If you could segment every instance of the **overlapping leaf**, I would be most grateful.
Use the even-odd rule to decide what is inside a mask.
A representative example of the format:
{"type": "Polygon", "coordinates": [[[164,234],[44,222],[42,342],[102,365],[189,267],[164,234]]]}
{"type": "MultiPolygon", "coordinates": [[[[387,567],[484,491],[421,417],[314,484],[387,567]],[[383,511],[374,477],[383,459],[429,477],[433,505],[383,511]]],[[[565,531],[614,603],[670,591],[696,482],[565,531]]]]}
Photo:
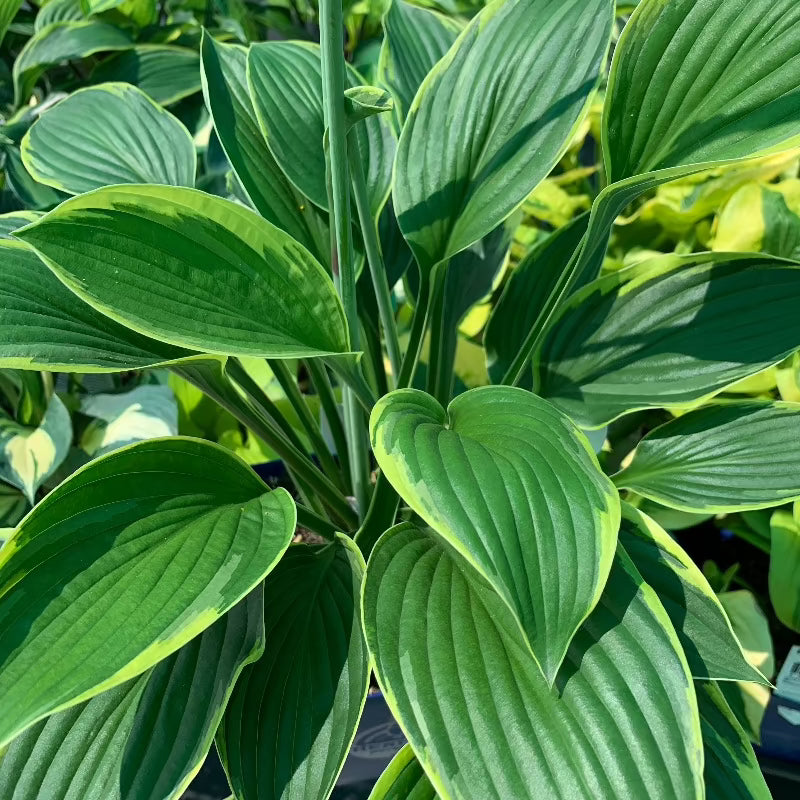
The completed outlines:
{"type": "MultiPolygon", "coordinates": [[[[267,42],[251,46],[249,50],[247,76],[254,109],[268,145],[278,164],[295,187],[321,209],[328,210],[326,178],[326,157],[323,141],[325,130],[322,87],[322,66],[319,46],[313,44],[298,42],[267,42]]],[[[354,131],[362,157],[371,209],[375,218],[385,203],[389,189],[394,151],[394,137],[383,115],[367,117],[354,131]]],[[[353,69],[348,67],[346,74],[347,85],[352,88],[364,83],[353,69]]]]}
{"type": "Polygon", "coordinates": [[[606,53],[614,9],[611,0],[495,0],[478,15],[423,82],[409,112],[398,144],[393,187],[393,198],[399,224],[425,274],[438,263],[479,240],[502,221],[550,171],[565,150],[593,92],[606,53]]]}
{"type": "Polygon", "coordinates": [[[552,681],[576,629],[596,604],[610,569],[619,521],[619,496],[599,469],[594,454],[582,434],[553,406],[524,390],[505,387],[483,387],[458,396],[445,411],[431,396],[417,390],[400,390],[385,396],[374,408],[370,422],[372,444],[379,466],[403,499],[455,549],[480,570],[513,610],[547,679],[552,681]]]}
{"type": "Polygon", "coordinates": [[[192,439],[163,439],[140,443],[93,461],[55,489],[25,519],[0,553],[0,703],[4,710],[0,723],[0,748],[32,724],[51,713],[73,706],[140,674],[202,632],[261,581],[288,546],[295,528],[295,510],[289,494],[280,489],[270,492],[247,465],[219,446],[192,439]]]}
{"type": "Polygon", "coordinates": [[[616,484],[633,490],[665,505],[689,511],[728,512],[777,506],[800,497],[800,404],[754,400],[739,402],[724,402],[690,412],[661,426],[647,434],[638,445],[631,463],[613,478],[616,484]]]}
{"type": "Polygon", "coordinates": [[[772,605],[778,618],[782,623],[800,634],[800,503],[795,503],[793,513],[784,510],[775,512],[771,520],[771,540],[769,578],[769,592],[772,605]]]}
{"type": "Polygon", "coordinates": [[[194,144],[188,132],[178,120],[153,102],[144,92],[128,84],[110,83],[79,90],[43,114],[24,136],[21,148],[23,162],[35,180],[72,194],[79,194],[111,184],[143,183],[194,186],[196,159],[194,144]]]}
{"type": "Polygon", "coordinates": [[[240,800],[317,800],[329,795],[355,735],[369,683],[369,659],[357,609],[364,567],[360,554],[349,538],[341,537],[325,547],[297,545],[290,548],[265,583],[266,648],[262,657],[243,672],[229,704],[217,739],[233,791],[240,800]]]}
{"type": "Polygon", "coordinates": [[[551,690],[534,664],[517,624],[500,597],[458,556],[412,526],[399,526],[379,541],[369,561],[363,596],[365,631],[377,674],[390,705],[441,797],[471,800],[592,797],[599,800],[637,797],[702,798],[703,753],[697,707],[689,671],[668,617],[657,598],[624,555],[619,555],[599,604],[577,632],[551,690]]]}
{"type": "Polygon", "coordinates": [[[800,315],[794,313],[800,300],[800,265],[768,256],[701,254],[687,257],[665,256],[600,278],[576,293],[564,306],[537,353],[536,389],[584,427],[600,427],[630,410],[692,403],[784,359],[800,346],[800,315]],[[781,325],[764,325],[764,307],[781,325]]]}
{"type": "Polygon", "coordinates": [[[369,800],[436,800],[437,794],[409,745],[405,745],[397,754],[383,773],[370,794],[369,800]]]}
{"type": "Polygon", "coordinates": [[[256,209],[262,216],[301,243],[324,264],[329,258],[329,234],[326,223],[311,204],[305,203],[283,173],[269,149],[259,126],[249,93],[246,74],[247,50],[240,46],[223,44],[204,33],[201,47],[203,88],[205,100],[221,144],[244,190],[256,209]]]}
{"type": "Polygon", "coordinates": [[[703,574],[677,542],[651,519],[623,502],[619,541],[643,578],[656,593],[673,623],[694,678],[753,681],[765,683],[765,679],[746,659],[723,608],[703,574]]]}
{"type": "Polygon", "coordinates": [[[204,632],[142,675],[33,725],[13,741],[0,761],[0,795],[9,800],[74,800],[172,800],[178,798],[202,764],[210,748],[226,702],[244,665],[258,657],[264,646],[263,592],[259,586],[204,632]]]}
{"type": "Polygon", "coordinates": [[[29,243],[70,289],[96,309],[144,334],[178,346],[211,353],[283,358],[347,352],[348,342],[343,311],[331,279],[320,264],[298,243],[251,211],[233,202],[192,190],[173,187],[132,185],[105,188],[67,201],[37,223],[15,234],[29,243]]]}

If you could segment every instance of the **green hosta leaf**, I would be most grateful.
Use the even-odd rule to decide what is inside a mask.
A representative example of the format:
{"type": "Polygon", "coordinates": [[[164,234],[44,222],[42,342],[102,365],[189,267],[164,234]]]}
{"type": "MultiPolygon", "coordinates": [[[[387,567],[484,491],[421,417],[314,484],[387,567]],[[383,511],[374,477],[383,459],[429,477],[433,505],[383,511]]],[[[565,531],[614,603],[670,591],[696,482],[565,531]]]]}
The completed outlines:
{"type": "Polygon", "coordinates": [[[36,723],[13,741],[0,761],[0,795],[10,800],[170,800],[178,798],[205,759],[234,684],[244,665],[256,659],[263,650],[263,594],[259,586],[204,632],[140,676],[36,723]]]}
{"type": "Polygon", "coordinates": [[[81,6],[80,0],[51,0],[41,7],[34,21],[34,31],[38,32],[49,25],[54,23],[72,21],[79,21],[85,19],[81,6]]]}
{"type": "Polygon", "coordinates": [[[509,215],[550,171],[564,152],[594,90],[608,45],[614,5],[610,0],[495,0],[472,21],[453,47],[424,80],[410,110],[399,141],[393,182],[393,198],[399,224],[425,275],[436,264],[479,240],[509,215]]]}
{"type": "Polygon", "coordinates": [[[96,418],[96,422],[89,425],[83,435],[81,445],[93,458],[142,440],[178,435],[178,410],[176,401],[171,389],[162,385],[145,385],[121,394],[99,394],[86,396],[81,403],[81,410],[85,415],[96,418]]]}
{"type": "Polygon", "coordinates": [[[767,256],[704,254],[687,257],[665,256],[610,274],[584,287],[568,301],[543,342],[537,356],[538,375],[535,384],[540,392],[585,427],[599,427],[635,409],[691,404],[782,360],[800,346],[800,315],[794,313],[800,301],[800,265],[767,256]],[[764,307],[781,325],[764,325],[764,307]]]}
{"type": "Polygon", "coordinates": [[[345,114],[347,129],[349,130],[360,121],[369,117],[392,110],[393,102],[391,95],[379,87],[365,85],[348,88],[344,91],[345,103],[345,114]]]}
{"type": "Polygon", "coordinates": [[[772,191],[757,183],[748,183],[732,196],[718,216],[714,241],[714,251],[759,251],[786,258],[800,258],[800,217],[789,209],[782,194],[772,191]]]}
{"type": "Polygon", "coordinates": [[[16,105],[23,105],[29,98],[38,79],[47,68],[64,61],[85,58],[95,53],[103,51],[123,50],[132,47],[132,43],[127,33],[112,25],[96,21],[69,21],[51,24],[36,33],[28,41],[14,62],[13,71],[16,105]]]}
{"type": "Polygon", "coordinates": [[[700,570],[677,542],[650,518],[623,502],[619,541],[643,578],[655,591],[674,625],[694,678],[768,682],[746,659],[720,602],[700,570]]]}
{"type": "Polygon", "coordinates": [[[394,99],[395,116],[401,128],[418,89],[429,72],[451,47],[461,30],[460,26],[451,18],[432,10],[413,5],[402,0],[393,0],[383,18],[384,36],[379,59],[378,72],[380,82],[389,89],[394,99]]]}
{"type": "Polygon", "coordinates": [[[28,503],[23,494],[16,489],[1,482],[0,483],[0,539],[7,539],[6,531],[12,530],[23,517],[28,507],[28,503]]]}
{"type": "Polygon", "coordinates": [[[606,580],[614,552],[619,521],[619,500],[609,480],[601,473],[587,440],[556,408],[527,391],[506,387],[485,387],[460,394],[445,411],[431,396],[417,390],[400,390],[385,396],[374,408],[370,422],[372,445],[380,468],[404,500],[453,547],[484,575],[512,609],[546,678],[552,682],[575,631],[596,604],[606,580]]]}
{"type": "Polygon", "coordinates": [[[142,44],[101,62],[94,70],[91,77],[94,82],[123,82],[135,85],[147,94],[157,103],[167,106],[200,91],[201,87],[200,68],[200,60],[197,52],[188,48],[168,45],[142,44]]]}
{"type": "Polygon", "coordinates": [[[53,474],[67,455],[72,439],[72,427],[69,412],[57,395],[53,393],[40,426],[36,428],[26,428],[10,420],[0,419],[0,478],[23,491],[29,502],[33,505],[36,492],[48,477],[53,474]]]}
{"type": "Polygon", "coordinates": [[[189,133],[177,119],[157,105],[142,91],[128,84],[110,83],[79,90],[43,114],[24,136],[21,148],[23,162],[32,176],[40,182],[72,194],[78,194],[111,184],[144,183],[194,186],[196,162],[195,148],[189,133]]]}
{"type": "Polygon", "coordinates": [[[597,275],[614,221],[632,201],[660,184],[741,159],[790,147],[800,140],[800,6],[793,0],[643,0],[632,17],[616,46],[606,98],[602,136],[606,174],[612,182],[595,200],[587,241],[575,272],[591,279],[597,275]]]}
{"type": "Polygon", "coordinates": [[[2,0],[0,3],[0,43],[1,43],[9,26],[13,20],[22,4],[22,0],[2,0]]]}
{"type": "Polygon", "coordinates": [[[543,679],[507,606],[464,560],[429,536],[407,525],[390,530],[376,545],[368,566],[363,595],[366,637],[388,702],[441,797],[474,800],[605,798],[702,798],[702,745],[696,702],[689,671],[667,613],[623,553],[618,556],[598,606],[578,630],[552,689],[543,679]]]}
{"type": "Polygon", "coordinates": [[[5,175],[7,186],[25,207],[37,210],[48,210],[54,207],[68,197],[63,193],[36,181],[30,174],[24,166],[19,148],[10,145],[5,152],[5,175]]]}
{"type": "Polygon", "coordinates": [[[23,211],[10,212],[5,214],[0,214],[0,238],[5,239],[12,239],[11,234],[18,229],[37,220],[42,216],[41,212],[33,211],[23,211]]]}
{"type": "Polygon", "coordinates": [[[205,630],[263,579],[288,546],[295,529],[295,509],[290,497],[282,488],[271,492],[244,463],[219,446],[191,438],[142,442],[93,461],[54,490],[26,517],[0,553],[0,703],[4,710],[0,723],[0,748],[44,716],[77,704],[140,674],[205,630]]]}
{"type": "Polygon", "coordinates": [[[203,88],[205,101],[211,115],[221,144],[247,196],[260,214],[302,244],[324,264],[330,259],[330,241],[327,223],[311,204],[304,201],[285,176],[269,150],[257,120],[247,85],[247,50],[241,46],[221,44],[204,32],[201,48],[203,88]]]}
{"type": "Polygon", "coordinates": [[[172,346],[141,335],[103,315],[81,301],[67,289],[31,250],[19,242],[2,240],[0,245],[3,267],[3,280],[0,284],[0,366],[19,368],[87,372],[111,372],[142,368],[194,356],[193,352],[172,346]]]}
{"type": "MultiPolygon", "coordinates": [[[[250,46],[247,74],[250,93],[259,123],[272,153],[283,171],[296,188],[321,209],[328,210],[326,179],[326,158],[323,142],[325,127],[323,108],[321,55],[318,45],[300,42],[267,42],[250,46]]],[[[387,122],[380,115],[369,117],[354,130],[362,156],[372,214],[377,217],[386,200],[389,189],[394,151],[394,137],[387,122]]],[[[348,67],[345,78],[350,88],[364,84],[356,71],[348,67]]]]}
{"type": "Polygon", "coordinates": [[[604,148],[609,181],[617,181],[639,174],[672,167],[728,161],[746,157],[800,140],[800,7],[792,0],[647,0],[641,3],[622,35],[616,51],[606,103],[604,148]]]}
{"type": "Polygon", "coordinates": [[[800,503],[795,503],[793,514],[787,511],[776,511],[771,520],[771,541],[769,579],[769,592],[771,601],[777,617],[782,623],[800,634],[800,503]]]}
{"type": "Polygon", "coordinates": [[[344,314],[331,279],[317,261],[293,239],[241,205],[191,189],[132,185],[105,188],[67,201],[37,223],[15,234],[30,244],[68,287],[93,307],[140,332],[175,345],[211,353],[285,358],[347,352],[348,344],[344,314]]]}
{"type": "Polygon", "coordinates": [[[328,797],[354,738],[369,684],[369,659],[357,609],[364,568],[362,556],[350,539],[339,537],[335,543],[322,547],[303,545],[291,546],[265,583],[266,650],[261,658],[242,673],[229,704],[218,737],[221,756],[237,799],[245,800],[315,800],[328,797]]]}
{"type": "Polygon", "coordinates": [[[613,478],[616,483],[665,505],[689,511],[728,512],[776,506],[800,497],[800,404],[754,400],[721,403],[690,412],[651,431],[638,445],[631,463],[613,478]]]}
{"type": "Polygon", "coordinates": [[[370,795],[368,800],[436,800],[438,796],[420,764],[409,745],[405,745],[392,760],[377,782],[370,795]]]}
{"type": "Polygon", "coordinates": [[[536,327],[542,312],[546,309],[550,295],[554,290],[580,244],[588,225],[590,215],[584,214],[558,230],[532,249],[514,269],[499,300],[495,306],[489,319],[484,336],[489,373],[494,382],[499,382],[511,368],[518,354],[533,338],[538,331],[536,327]]]}
{"type": "Polygon", "coordinates": [[[733,714],[718,686],[714,682],[700,681],[695,683],[705,755],[704,775],[707,800],[771,800],[771,795],[749,740],[733,714]]]}

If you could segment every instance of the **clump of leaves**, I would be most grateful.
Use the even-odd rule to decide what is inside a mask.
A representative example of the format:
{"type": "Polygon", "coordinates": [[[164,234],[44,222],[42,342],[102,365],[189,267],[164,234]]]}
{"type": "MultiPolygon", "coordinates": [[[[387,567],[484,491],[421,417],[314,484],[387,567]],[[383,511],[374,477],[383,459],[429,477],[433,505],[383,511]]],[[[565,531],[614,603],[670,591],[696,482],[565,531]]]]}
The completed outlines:
{"type": "MultiPolygon", "coordinates": [[[[68,197],[45,215],[11,225],[0,314],[0,365],[20,370],[114,373],[160,366],[205,395],[285,462],[296,494],[268,487],[231,451],[204,439],[176,436],[138,442],[96,458],[44,497],[19,524],[0,556],[0,796],[171,798],[180,796],[215,740],[236,798],[328,798],[356,730],[372,669],[409,741],[375,789],[373,798],[769,798],[749,741],[750,721],[725,684],[766,686],[773,665],[754,664],[735,614],[740,592],[715,593],[701,569],[653,517],[683,521],[776,508],[770,535],[777,554],[768,582],[780,620],[797,629],[799,526],[789,504],[800,499],[800,403],[778,397],[778,379],[743,399],[731,389],[780,365],[788,387],[800,341],[800,272],[790,208],[749,243],[757,252],[695,251],[704,234],[626,266],[614,261],[621,225],[655,201],[666,184],[752,166],[755,158],[795,158],[800,138],[800,7],[792,0],[641,0],[617,39],[608,76],[606,55],[619,24],[614,0],[494,0],[470,20],[393,0],[370,84],[346,61],[342,9],[337,0],[322,0],[319,41],[266,41],[243,47],[215,29],[201,34],[198,75],[213,135],[206,128],[205,163],[220,165],[223,181],[197,179],[196,132],[163,106],[172,100],[101,69],[103,83],[76,91],[15,128],[20,162],[35,183],[68,197]],[[522,214],[561,226],[532,244],[514,230],[522,214]],[[542,217],[541,204],[574,184],[588,197],[542,217]],[[579,151],[594,126],[601,165],[582,172],[579,151]],[[297,524],[328,540],[322,545],[294,542],[297,524]],[[586,124],[603,86],[602,114],[586,124]]],[[[31,96],[42,74],[26,48],[14,64],[18,102],[31,96]]],[[[765,210],[777,201],[757,186],[765,210]]],[[[731,190],[704,217],[738,196],[731,190]]]]}

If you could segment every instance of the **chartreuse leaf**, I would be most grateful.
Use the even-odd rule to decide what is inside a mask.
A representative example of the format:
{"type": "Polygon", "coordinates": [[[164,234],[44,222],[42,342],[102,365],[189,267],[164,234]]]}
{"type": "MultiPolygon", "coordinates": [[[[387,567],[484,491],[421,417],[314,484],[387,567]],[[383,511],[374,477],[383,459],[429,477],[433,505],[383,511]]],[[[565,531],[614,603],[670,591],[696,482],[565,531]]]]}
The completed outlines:
{"type": "Polygon", "coordinates": [[[614,477],[615,483],[665,505],[689,511],[730,512],[776,506],[800,497],[800,403],[753,400],[720,403],[687,413],[653,430],[641,440],[629,465],[614,477]]]}
{"type": "Polygon", "coordinates": [[[204,32],[201,46],[203,90],[206,103],[222,147],[244,190],[256,210],[267,220],[283,230],[303,245],[323,263],[329,259],[330,241],[326,223],[312,205],[304,201],[285,176],[269,150],[256,118],[247,83],[247,50],[240,46],[223,44],[204,32]]]}
{"type": "Polygon", "coordinates": [[[263,594],[260,585],[205,631],[142,675],[33,725],[13,741],[4,756],[0,757],[0,794],[7,800],[148,800],[172,800],[178,798],[202,764],[210,748],[226,702],[244,665],[258,658],[264,647],[263,594]]]}
{"type": "Polygon", "coordinates": [[[683,257],[666,255],[600,278],[584,287],[567,302],[542,343],[535,361],[537,390],[573,418],[580,426],[595,428],[635,409],[691,404],[782,360],[800,346],[800,315],[794,313],[800,301],[800,265],[768,256],[708,253],[683,257]],[[781,325],[764,325],[763,308],[769,308],[781,325]]]}
{"type": "MultiPolygon", "coordinates": [[[[323,141],[325,130],[322,85],[322,65],[319,45],[301,42],[265,42],[250,46],[247,73],[250,93],[259,123],[273,156],[293,185],[321,209],[328,210],[328,199],[326,183],[326,157],[323,141]]],[[[362,156],[371,210],[376,218],[384,204],[389,190],[394,152],[394,137],[383,114],[367,118],[353,130],[362,156]]],[[[363,85],[363,80],[349,65],[345,74],[348,88],[363,85]]]]}
{"type": "Polygon", "coordinates": [[[549,797],[557,800],[650,797],[702,799],[703,752],[693,684],[675,632],[656,595],[620,550],[598,605],[577,631],[552,689],[543,678],[507,605],[466,561],[431,535],[405,524],[389,531],[375,546],[368,565],[363,594],[365,631],[376,672],[390,706],[441,798],[464,800],[549,797]]]}
{"type": "Polygon", "coordinates": [[[69,200],[39,221],[15,234],[28,243],[71,290],[99,311],[143,334],[180,346],[211,353],[287,358],[347,352],[349,348],[344,313],[332,282],[322,266],[300,244],[250,210],[238,204],[191,189],[157,186],[130,185],[104,188],[69,200]]]}
{"type": "Polygon", "coordinates": [[[38,181],[71,194],[78,194],[111,184],[145,183],[194,186],[196,155],[191,137],[185,127],[174,117],[151,100],[144,92],[129,84],[108,83],[79,90],[44,113],[26,133],[21,146],[22,160],[30,174],[38,181]]]}
{"type": "Polygon", "coordinates": [[[699,681],[695,683],[705,755],[704,775],[707,800],[771,800],[771,795],[749,740],[727,703],[719,687],[712,681],[699,681]]]}
{"type": "Polygon", "coordinates": [[[49,67],[64,61],[84,58],[98,52],[105,51],[123,50],[132,47],[132,42],[126,32],[112,25],[92,20],[54,23],[35,33],[27,42],[14,63],[12,72],[15,92],[15,102],[19,106],[27,102],[39,77],[49,67]]]}
{"type": "Polygon", "coordinates": [[[644,580],[653,588],[673,623],[694,678],[706,679],[768,682],[746,659],[725,612],[707,580],[688,555],[671,536],[651,519],[627,503],[623,503],[619,540],[644,580]]]}
{"type": "Polygon", "coordinates": [[[197,52],[189,48],[169,45],[149,44],[140,44],[135,47],[103,61],[94,70],[91,77],[94,82],[123,82],[135,85],[147,94],[157,103],[168,106],[201,90],[201,83],[199,67],[200,60],[197,52]]]}
{"type": "Polygon", "coordinates": [[[416,757],[410,745],[405,745],[392,760],[381,776],[371,792],[368,800],[436,800],[437,794],[416,757]]]}
{"type": "Polygon", "coordinates": [[[800,503],[794,503],[794,514],[783,510],[773,513],[771,520],[771,540],[769,578],[769,592],[772,605],[778,618],[782,623],[796,632],[800,633],[800,503]]]}
{"type": "Polygon", "coordinates": [[[789,148],[800,140],[800,6],[793,0],[642,0],[625,28],[615,50],[605,103],[602,135],[605,169],[611,183],[595,200],[589,232],[576,272],[594,279],[599,271],[613,222],[629,203],[660,184],[745,158],[789,148]]]}
{"type": "Polygon", "coordinates": [[[414,252],[423,274],[484,236],[510,214],[555,165],[567,147],[593,93],[608,45],[614,10],[613,0],[495,0],[476,16],[444,58],[439,61],[420,86],[400,136],[394,173],[393,198],[400,227],[414,252]]]}
{"type": "Polygon", "coordinates": [[[553,680],[574,633],[598,601],[613,559],[620,514],[618,495],[600,469],[585,437],[553,406],[525,390],[506,387],[484,387],[461,394],[444,410],[431,396],[416,390],[398,390],[382,398],[373,410],[370,422],[372,444],[379,467],[403,499],[493,585],[515,615],[548,682],[553,680]]]}
{"type": "Polygon", "coordinates": [[[125,371],[192,357],[195,353],[148,338],[112,320],[81,301],[62,283],[28,247],[17,241],[1,240],[0,245],[3,267],[3,280],[0,284],[0,366],[24,369],[41,369],[54,371],[105,372],[125,371]]]}
{"type": "Polygon", "coordinates": [[[262,657],[245,669],[235,688],[218,735],[218,745],[234,794],[241,800],[318,800],[329,796],[354,737],[369,684],[369,658],[362,632],[358,607],[364,568],[363,560],[353,541],[340,535],[333,544],[322,546],[292,545],[265,583],[266,648],[262,657]]]}
{"type": "Polygon", "coordinates": [[[141,442],[88,463],[43,499],[20,524],[13,538],[0,550],[0,703],[4,710],[0,723],[0,749],[32,724],[50,714],[74,706],[143,672],[200,634],[258,584],[282,555],[295,531],[295,509],[290,497],[282,488],[270,492],[246,464],[221,447],[199,440],[174,438],[141,442]]]}
{"type": "Polygon", "coordinates": [[[384,37],[379,58],[378,73],[380,82],[390,90],[394,100],[395,116],[401,128],[419,87],[434,65],[445,55],[456,39],[461,29],[454,20],[435,11],[408,3],[403,0],[393,0],[383,18],[384,37]]]}
{"type": "Polygon", "coordinates": [[[800,217],[790,210],[783,195],[754,182],[741,187],[728,201],[717,217],[713,249],[718,251],[763,252],[786,258],[800,258],[800,217]]]}
{"type": "Polygon", "coordinates": [[[523,347],[541,314],[547,307],[549,297],[554,290],[580,244],[588,226],[589,214],[583,214],[553,233],[529,252],[512,271],[500,298],[494,307],[484,334],[484,343],[486,350],[489,373],[494,383],[499,383],[511,367],[517,355],[523,347]]]}
{"type": "Polygon", "coordinates": [[[27,428],[9,419],[0,418],[0,478],[23,491],[29,502],[33,505],[36,492],[46,479],[53,474],[66,457],[72,442],[72,427],[69,412],[57,395],[53,394],[49,401],[46,412],[39,426],[35,428],[27,428]]]}

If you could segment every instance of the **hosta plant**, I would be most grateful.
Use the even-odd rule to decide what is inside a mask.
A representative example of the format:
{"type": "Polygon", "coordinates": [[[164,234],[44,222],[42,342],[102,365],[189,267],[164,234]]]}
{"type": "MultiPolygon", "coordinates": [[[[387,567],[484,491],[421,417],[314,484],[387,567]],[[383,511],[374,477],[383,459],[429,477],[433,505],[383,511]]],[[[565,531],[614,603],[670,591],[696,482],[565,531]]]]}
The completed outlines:
{"type": "MultiPolygon", "coordinates": [[[[768,686],[768,678],[749,661],[723,604],[698,566],[656,520],[657,511],[710,516],[776,508],[774,602],[784,623],[798,628],[800,527],[788,504],[800,499],[800,402],[730,394],[730,386],[779,365],[800,349],[800,265],[796,249],[747,253],[685,247],[622,267],[605,259],[614,224],[669,182],[789,153],[800,144],[800,8],[794,0],[641,0],[628,20],[618,18],[614,0],[494,0],[470,20],[394,0],[383,17],[383,41],[370,83],[346,60],[342,9],[336,0],[320,2],[320,41],[267,41],[244,47],[217,31],[201,35],[199,77],[219,156],[232,176],[215,194],[197,188],[196,138],[159,98],[114,76],[75,91],[23,125],[18,156],[32,180],[67,197],[50,212],[11,226],[13,238],[1,241],[0,366],[17,370],[110,374],[159,366],[205,393],[285,463],[293,490],[267,487],[231,450],[191,436],[149,439],[100,455],[39,500],[0,552],[0,798],[178,798],[215,743],[238,800],[328,798],[352,741],[373,673],[409,742],[373,790],[378,798],[658,798],[769,798],[740,714],[727,703],[734,682],[768,686]],[[574,155],[591,109],[602,106],[597,135],[603,182],[590,208],[540,239],[503,275],[523,203],[574,155]],[[470,379],[464,349],[484,359],[491,382],[470,379]],[[277,403],[254,366],[264,362],[284,399],[277,403]],[[636,415],[649,422],[632,438],[619,427],[636,415]]],[[[14,65],[27,99],[39,78],[14,65]]]]}

